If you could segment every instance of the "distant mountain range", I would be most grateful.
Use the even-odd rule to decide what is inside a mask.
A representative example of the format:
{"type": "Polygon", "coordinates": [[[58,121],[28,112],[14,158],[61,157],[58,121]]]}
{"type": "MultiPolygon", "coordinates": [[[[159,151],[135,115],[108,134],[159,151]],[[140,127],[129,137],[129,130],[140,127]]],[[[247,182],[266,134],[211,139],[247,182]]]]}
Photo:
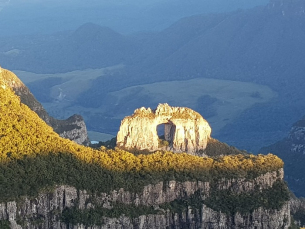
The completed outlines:
{"type": "Polygon", "coordinates": [[[249,8],[259,5],[266,4],[269,0],[257,0],[253,1],[235,0],[228,1],[224,0],[203,1],[199,0],[182,0],[178,1],[174,0],[148,0],[144,1],[138,0],[121,1],[95,0],[90,0],[90,2],[77,0],[68,0],[64,1],[54,0],[47,1],[28,0],[26,1],[22,0],[0,1],[0,28],[6,33],[1,33],[0,37],[19,35],[38,34],[48,34],[59,31],[66,30],[73,30],[83,23],[90,22],[110,27],[122,33],[127,34],[142,31],[159,31],[167,27],[181,18],[191,15],[203,13],[218,12],[227,12],[238,8],[242,9],[249,8]]]}
{"type": "MultiPolygon", "coordinates": [[[[92,80],[90,88],[79,95],[77,99],[69,104],[95,109],[100,109],[100,113],[88,116],[86,120],[90,128],[103,132],[114,133],[118,130],[119,121],[126,113],[117,110],[116,103],[112,94],[128,87],[158,82],[184,80],[203,78],[248,82],[267,86],[279,94],[267,103],[257,104],[245,110],[237,117],[232,120],[220,131],[213,136],[238,147],[254,151],[283,137],[293,122],[299,119],[305,112],[305,100],[303,75],[305,71],[305,48],[303,44],[305,37],[305,2],[301,0],[292,1],[284,0],[271,0],[268,5],[247,10],[239,10],[229,13],[202,15],[198,15],[181,19],[168,28],[160,32],[152,33],[140,33],[130,36],[122,35],[108,28],[89,23],[83,25],[75,31],[29,39],[24,43],[17,39],[8,40],[0,42],[0,53],[1,64],[6,68],[22,70],[39,73],[54,73],[71,71],[76,69],[101,68],[120,64],[124,67],[92,80]]],[[[156,106],[155,102],[135,90],[134,94],[126,95],[124,104],[128,105],[128,101],[133,101],[129,108],[144,106],[156,106]]],[[[33,84],[28,85],[33,92],[38,91],[33,84]]],[[[40,99],[39,91],[36,97],[40,99]]]]}

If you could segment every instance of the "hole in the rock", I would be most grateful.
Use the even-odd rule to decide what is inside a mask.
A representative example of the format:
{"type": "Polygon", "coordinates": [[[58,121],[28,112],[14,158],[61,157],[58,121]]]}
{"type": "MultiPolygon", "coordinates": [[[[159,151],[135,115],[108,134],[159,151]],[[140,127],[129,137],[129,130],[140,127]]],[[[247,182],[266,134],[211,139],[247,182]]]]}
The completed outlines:
{"type": "Polygon", "coordinates": [[[165,135],[164,137],[165,131],[165,124],[164,123],[157,126],[157,132],[159,139],[161,139],[165,140],[165,135]]]}
{"type": "Polygon", "coordinates": [[[163,123],[158,125],[157,128],[157,132],[159,139],[159,146],[162,147],[167,146],[172,147],[173,143],[173,141],[175,133],[176,127],[173,123],[169,122],[167,123],[163,123]]]}

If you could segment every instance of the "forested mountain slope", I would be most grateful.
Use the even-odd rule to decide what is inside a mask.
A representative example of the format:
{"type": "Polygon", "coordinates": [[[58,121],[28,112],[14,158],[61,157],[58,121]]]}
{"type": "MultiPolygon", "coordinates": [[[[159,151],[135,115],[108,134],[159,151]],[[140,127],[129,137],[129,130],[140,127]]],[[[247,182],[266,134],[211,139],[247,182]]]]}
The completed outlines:
{"type": "Polygon", "coordinates": [[[26,105],[33,111],[43,120],[50,126],[52,127],[54,131],[62,137],[75,141],[79,144],[88,145],[89,141],[86,126],[83,119],[80,115],[75,114],[65,120],[58,120],[50,116],[41,104],[36,99],[30,91],[16,75],[12,72],[7,70],[0,67],[0,80],[2,81],[19,96],[22,103],[26,105]]]}
{"type": "MultiPolygon", "coordinates": [[[[94,150],[77,144],[69,140],[61,138],[34,112],[24,105],[4,80],[0,79],[0,211],[0,227],[49,228],[59,228],[76,225],[101,228],[105,226],[115,229],[118,224],[130,228],[137,227],[144,220],[144,228],[152,228],[178,226],[204,227],[211,224],[215,226],[222,224],[228,229],[237,224],[241,227],[251,227],[257,224],[253,217],[264,227],[286,227],[290,226],[289,195],[287,187],[283,181],[283,161],[274,155],[235,155],[213,158],[193,156],[185,153],[157,152],[147,155],[139,154],[138,156],[122,150],[94,150]],[[193,214],[187,214],[193,208],[193,214]]],[[[230,149],[223,144],[221,150],[226,151],[230,149]]]]}

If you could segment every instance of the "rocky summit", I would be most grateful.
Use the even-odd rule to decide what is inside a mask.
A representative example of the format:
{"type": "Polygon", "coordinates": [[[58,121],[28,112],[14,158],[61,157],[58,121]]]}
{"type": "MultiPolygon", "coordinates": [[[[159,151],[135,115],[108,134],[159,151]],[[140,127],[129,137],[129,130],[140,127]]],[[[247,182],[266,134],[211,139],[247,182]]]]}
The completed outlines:
{"type": "Polygon", "coordinates": [[[188,108],[180,107],[172,107],[167,104],[159,104],[155,110],[147,109],[143,107],[135,110],[134,114],[123,119],[117,137],[117,146],[126,149],[133,149],[155,151],[162,148],[175,152],[186,152],[195,155],[203,152],[206,148],[209,137],[210,139],[211,129],[207,121],[198,113],[188,108]],[[167,144],[162,144],[162,142],[159,138],[157,131],[157,127],[162,124],[164,124],[164,138],[167,144]]]}

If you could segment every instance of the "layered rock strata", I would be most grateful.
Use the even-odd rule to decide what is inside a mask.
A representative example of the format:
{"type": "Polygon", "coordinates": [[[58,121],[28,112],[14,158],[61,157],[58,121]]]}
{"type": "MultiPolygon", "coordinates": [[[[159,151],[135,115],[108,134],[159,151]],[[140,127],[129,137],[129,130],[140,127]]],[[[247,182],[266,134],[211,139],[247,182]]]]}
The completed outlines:
{"type": "Polygon", "coordinates": [[[145,150],[154,151],[162,148],[175,152],[186,152],[190,154],[196,154],[204,151],[211,133],[211,129],[207,121],[198,113],[188,108],[180,107],[172,107],[167,104],[159,104],[156,110],[147,109],[143,107],[139,109],[135,110],[134,114],[123,119],[121,123],[120,129],[117,135],[117,146],[122,148],[129,149],[145,150]],[[160,140],[157,131],[157,127],[162,124],[164,124],[164,138],[169,144],[164,146],[160,144],[160,140]]]}

